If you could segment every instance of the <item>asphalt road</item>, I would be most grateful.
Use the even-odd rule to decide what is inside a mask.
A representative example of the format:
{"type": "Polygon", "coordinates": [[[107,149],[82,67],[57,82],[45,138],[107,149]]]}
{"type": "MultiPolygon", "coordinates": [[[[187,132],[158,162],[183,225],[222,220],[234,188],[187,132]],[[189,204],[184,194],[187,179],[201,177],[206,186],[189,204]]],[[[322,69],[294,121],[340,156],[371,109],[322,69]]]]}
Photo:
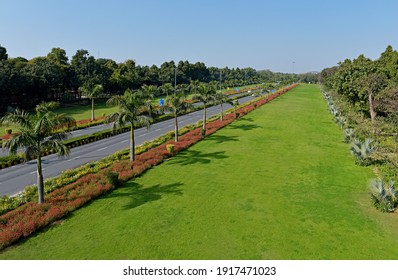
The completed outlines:
{"type": "MultiPolygon", "coordinates": [[[[89,162],[101,159],[115,152],[129,147],[129,131],[112,137],[100,140],[95,142],[71,149],[69,157],[65,158],[59,158],[55,155],[50,155],[42,158],[42,163],[44,178],[54,177],[60,174],[63,170],[75,168],[89,162]]],[[[23,190],[25,186],[36,184],[36,159],[28,162],[0,170],[0,196],[5,195],[13,195],[23,190]]],[[[174,131],[174,119],[170,119],[165,121],[153,124],[149,129],[141,128],[135,130],[135,135],[136,145],[139,145],[146,141],[150,141],[170,131],[174,131]]],[[[195,123],[202,119],[203,114],[202,110],[178,117],[179,127],[181,128],[187,125],[195,123]]],[[[219,106],[215,106],[207,109],[207,117],[219,114],[220,110],[219,106]]],[[[239,105],[254,98],[250,96],[239,99],[239,105]]],[[[224,109],[228,109],[232,106],[228,104],[224,104],[224,109]]]]}

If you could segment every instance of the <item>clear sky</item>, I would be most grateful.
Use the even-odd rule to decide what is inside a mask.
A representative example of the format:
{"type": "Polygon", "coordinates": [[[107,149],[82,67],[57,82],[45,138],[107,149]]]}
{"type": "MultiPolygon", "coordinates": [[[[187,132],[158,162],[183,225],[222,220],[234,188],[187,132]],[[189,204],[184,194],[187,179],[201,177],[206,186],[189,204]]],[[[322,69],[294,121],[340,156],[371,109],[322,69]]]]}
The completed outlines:
{"type": "Polygon", "coordinates": [[[298,73],[321,70],[334,65],[346,58],[354,58],[361,54],[376,60],[389,44],[398,49],[398,0],[299,0],[116,0],[0,0],[0,44],[6,48],[10,57],[22,56],[28,59],[33,57],[46,55],[54,46],[65,49],[70,59],[78,49],[86,49],[95,57],[110,58],[118,62],[133,59],[140,65],[159,65],[166,61],[188,60],[192,63],[199,61],[204,62],[207,66],[226,67],[252,67],[259,70],[264,69],[281,72],[298,73]]]}

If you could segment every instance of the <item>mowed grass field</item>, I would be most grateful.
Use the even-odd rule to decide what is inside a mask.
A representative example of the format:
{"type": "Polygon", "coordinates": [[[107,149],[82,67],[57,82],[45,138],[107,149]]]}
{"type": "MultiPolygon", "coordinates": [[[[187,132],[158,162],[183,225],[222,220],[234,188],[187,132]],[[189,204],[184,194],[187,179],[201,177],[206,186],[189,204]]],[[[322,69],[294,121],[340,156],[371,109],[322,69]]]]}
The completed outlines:
{"type": "Polygon", "coordinates": [[[74,213],[60,223],[0,253],[0,259],[398,259],[398,214],[382,214],[372,208],[368,192],[368,182],[374,176],[370,168],[356,166],[348,151],[348,145],[342,142],[342,132],[333,121],[317,85],[302,85],[249,114],[171,159],[147,172],[142,176],[74,213]]]}

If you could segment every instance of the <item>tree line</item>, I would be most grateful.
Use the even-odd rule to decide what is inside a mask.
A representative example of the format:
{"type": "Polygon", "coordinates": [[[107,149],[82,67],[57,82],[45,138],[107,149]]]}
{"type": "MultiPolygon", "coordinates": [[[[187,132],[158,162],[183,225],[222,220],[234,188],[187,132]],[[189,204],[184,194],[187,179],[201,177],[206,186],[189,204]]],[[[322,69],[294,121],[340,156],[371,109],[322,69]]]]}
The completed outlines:
{"type": "Polygon", "coordinates": [[[220,82],[220,73],[223,87],[238,87],[243,85],[281,81],[288,84],[295,78],[291,75],[272,72],[268,70],[258,71],[252,68],[227,68],[208,67],[202,62],[191,63],[187,61],[181,61],[177,63],[173,61],[165,62],[159,67],[155,65],[149,66],[138,65],[131,59],[118,63],[111,59],[101,58],[95,58],[86,50],[77,50],[70,60],[67,56],[66,51],[60,48],[54,48],[45,56],[40,56],[29,60],[23,57],[9,58],[5,47],[0,46],[0,112],[6,111],[8,106],[23,108],[32,108],[42,101],[61,101],[65,102],[79,100],[82,94],[80,89],[94,86],[98,84],[102,85],[104,93],[121,94],[128,89],[136,90],[145,85],[157,87],[157,94],[166,94],[173,91],[175,81],[179,84],[189,84],[195,81],[206,83],[214,81],[220,82]]]}
{"type": "Polygon", "coordinates": [[[324,69],[320,74],[320,81],[326,86],[342,96],[351,103],[356,110],[362,112],[374,122],[379,117],[393,123],[398,124],[398,52],[391,47],[393,46],[388,46],[378,59],[372,60],[362,55],[352,60],[347,59],[340,63],[336,66],[324,69]]]}

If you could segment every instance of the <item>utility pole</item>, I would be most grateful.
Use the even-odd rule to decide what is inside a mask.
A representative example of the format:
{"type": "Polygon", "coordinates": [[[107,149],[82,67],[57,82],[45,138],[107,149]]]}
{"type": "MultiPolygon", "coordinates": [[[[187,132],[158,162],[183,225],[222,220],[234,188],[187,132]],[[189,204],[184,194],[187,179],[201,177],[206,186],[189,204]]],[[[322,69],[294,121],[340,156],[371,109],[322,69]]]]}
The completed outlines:
{"type": "Polygon", "coordinates": [[[176,88],[177,74],[177,66],[175,66],[175,75],[174,79],[175,77],[174,82],[175,82],[174,85],[174,94],[176,94],[176,88]]]}
{"type": "Polygon", "coordinates": [[[222,93],[222,73],[220,68],[220,93],[222,93]]]}

